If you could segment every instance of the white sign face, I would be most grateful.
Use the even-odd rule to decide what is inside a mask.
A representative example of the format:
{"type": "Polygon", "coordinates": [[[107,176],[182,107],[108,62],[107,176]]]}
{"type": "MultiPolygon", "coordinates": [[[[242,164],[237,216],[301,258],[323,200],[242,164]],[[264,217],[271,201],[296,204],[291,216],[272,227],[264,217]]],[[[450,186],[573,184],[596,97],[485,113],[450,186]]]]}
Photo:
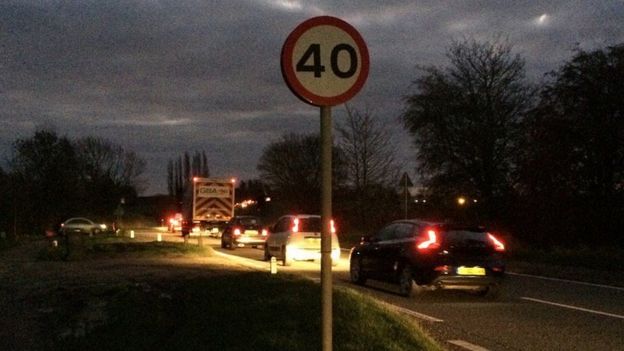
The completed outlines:
{"type": "Polygon", "coordinates": [[[226,186],[199,186],[197,193],[197,197],[223,198],[230,198],[230,187],[226,186]]]}
{"type": "Polygon", "coordinates": [[[282,72],[287,83],[293,92],[305,102],[320,106],[331,106],[345,102],[355,95],[362,87],[367,77],[369,68],[369,60],[367,48],[359,33],[347,23],[337,18],[325,16],[310,19],[302,23],[290,34],[285,43],[282,52],[282,72]]]}

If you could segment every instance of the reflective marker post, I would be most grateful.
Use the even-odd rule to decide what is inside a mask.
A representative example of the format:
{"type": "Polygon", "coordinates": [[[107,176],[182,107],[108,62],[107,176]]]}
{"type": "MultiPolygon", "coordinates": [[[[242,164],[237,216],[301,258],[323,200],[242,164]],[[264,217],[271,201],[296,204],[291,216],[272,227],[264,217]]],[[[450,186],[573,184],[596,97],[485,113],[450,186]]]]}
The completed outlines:
{"type": "Polygon", "coordinates": [[[332,350],[332,345],[332,264],[331,259],[332,237],[331,232],[332,198],[332,119],[330,106],[320,106],[321,124],[321,218],[322,225],[321,232],[321,291],[322,327],[322,350],[332,350]]]}
{"type": "Polygon", "coordinates": [[[343,20],[329,16],[319,16],[307,20],[298,25],[290,34],[283,45],[281,56],[281,64],[282,74],[288,86],[295,95],[308,104],[320,107],[321,127],[321,220],[322,224],[321,235],[321,271],[322,351],[332,351],[332,264],[331,260],[332,240],[331,226],[332,208],[332,128],[331,107],[344,103],[353,97],[363,86],[369,71],[369,59],[367,47],[363,39],[356,29],[343,20]]]}

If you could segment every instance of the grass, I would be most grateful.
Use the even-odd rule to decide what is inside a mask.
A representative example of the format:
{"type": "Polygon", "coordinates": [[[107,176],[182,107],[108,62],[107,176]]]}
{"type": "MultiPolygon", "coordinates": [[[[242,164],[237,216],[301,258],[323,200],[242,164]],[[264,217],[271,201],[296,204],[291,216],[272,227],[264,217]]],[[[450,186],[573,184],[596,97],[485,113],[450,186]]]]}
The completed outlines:
{"type": "Polygon", "coordinates": [[[72,261],[129,255],[140,257],[166,257],[189,256],[201,256],[208,257],[213,255],[213,249],[208,246],[186,245],[182,243],[162,242],[138,242],[131,239],[112,235],[91,237],[84,235],[73,235],[67,239],[63,237],[57,237],[58,246],[49,245],[39,253],[38,258],[41,260],[60,261],[58,260],[72,261]]]}
{"type": "MultiPolygon", "coordinates": [[[[87,286],[60,288],[45,297],[53,312],[40,315],[40,325],[46,326],[41,333],[46,349],[55,350],[228,350],[321,350],[321,326],[320,285],[298,277],[284,274],[273,276],[263,272],[220,271],[209,276],[167,278],[149,277],[115,285],[87,286]]],[[[335,287],[334,292],[333,336],[335,350],[442,350],[415,322],[383,307],[370,298],[346,288],[335,287]]],[[[161,256],[205,255],[210,253],[193,245],[165,243],[137,243],[111,238],[84,239],[83,259],[122,255],[161,256]]]]}
{"type": "MultiPolygon", "coordinates": [[[[78,350],[276,350],[320,350],[320,285],[291,276],[273,277],[263,273],[239,273],[200,279],[163,281],[114,287],[91,291],[73,292],[75,299],[64,296],[57,301],[68,306],[58,309],[59,313],[45,324],[58,326],[49,338],[49,349],[78,350]]],[[[383,308],[369,298],[344,288],[339,288],[334,291],[334,350],[438,350],[442,349],[422,333],[418,326],[411,321],[383,308]]]]}
{"type": "Polygon", "coordinates": [[[556,247],[548,250],[544,249],[527,247],[517,247],[512,250],[507,261],[509,270],[518,273],[523,273],[541,275],[552,277],[619,286],[624,286],[624,272],[621,268],[624,264],[624,251],[620,248],[612,247],[594,248],[584,247],[568,248],[556,247]]]}

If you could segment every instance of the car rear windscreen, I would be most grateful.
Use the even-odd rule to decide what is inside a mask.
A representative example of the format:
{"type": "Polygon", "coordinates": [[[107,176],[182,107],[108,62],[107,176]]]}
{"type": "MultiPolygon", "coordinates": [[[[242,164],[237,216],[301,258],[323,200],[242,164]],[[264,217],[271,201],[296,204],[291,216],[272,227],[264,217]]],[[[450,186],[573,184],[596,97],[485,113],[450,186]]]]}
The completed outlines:
{"type": "Polygon", "coordinates": [[[321,219],[317,217],[312,217],[308,218],[299,218],[299,231],[302,232],[320,232],[321,230],[321,219]]]}
{"type": "Polygon", "coordinates": [[[250,226],[256,226],[260,225],[260,220],[257,218],[239,218],[239,222],[241,225],[250,226]]]}
{"type": "Polygon", "coordinates": [[[474,248],[487,248],[490,244],[486,232],[481,231],[463,230],[449,230],[444,233],[444,241],[447,246],[451,247],[474,248]]]}

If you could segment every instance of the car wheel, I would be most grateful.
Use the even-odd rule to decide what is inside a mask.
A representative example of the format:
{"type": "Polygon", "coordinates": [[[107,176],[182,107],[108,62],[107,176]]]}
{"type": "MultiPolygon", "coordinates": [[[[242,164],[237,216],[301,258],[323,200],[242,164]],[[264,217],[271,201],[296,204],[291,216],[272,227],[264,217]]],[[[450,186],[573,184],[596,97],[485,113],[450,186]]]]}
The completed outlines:
{"type": "Polygon", "coordinates": [[[363,285],[365,284],[367,279],[363,273],[362,270],[361,263],[361,259],[357,258],[352,258],[350,261],[350,276],[351,282],[352,282],[359,285],[363,285]]]}
{"type": "Polygon", "coordinates": [[[226,244],[224,240],[221,240],[221,248],[226,248],[226,244]]]}
{"type": "Polygon", "coordinates": [[[409,265],[405,265],[401,271],[399,278],[399,293],[403,296],[407,297],[411,297],[415,289],[414,288],[415,283],[413,279],[412,270],[409,265]]]}
{"type": "Polygon", "coordinates": [[[264,247],[264,254],[263,259],[264,261],[268,261],[270,260],[271,256],[268,249],[268,245],[265,244],[264,247]]]}
{"type": "Polygon", "coordinates": [[[292,263],[292,257],[290,257],[287,248],[287,246],[283,246],[282,250],[283,254],[283,265],[286,266],[290,266],[292,263]]]}

